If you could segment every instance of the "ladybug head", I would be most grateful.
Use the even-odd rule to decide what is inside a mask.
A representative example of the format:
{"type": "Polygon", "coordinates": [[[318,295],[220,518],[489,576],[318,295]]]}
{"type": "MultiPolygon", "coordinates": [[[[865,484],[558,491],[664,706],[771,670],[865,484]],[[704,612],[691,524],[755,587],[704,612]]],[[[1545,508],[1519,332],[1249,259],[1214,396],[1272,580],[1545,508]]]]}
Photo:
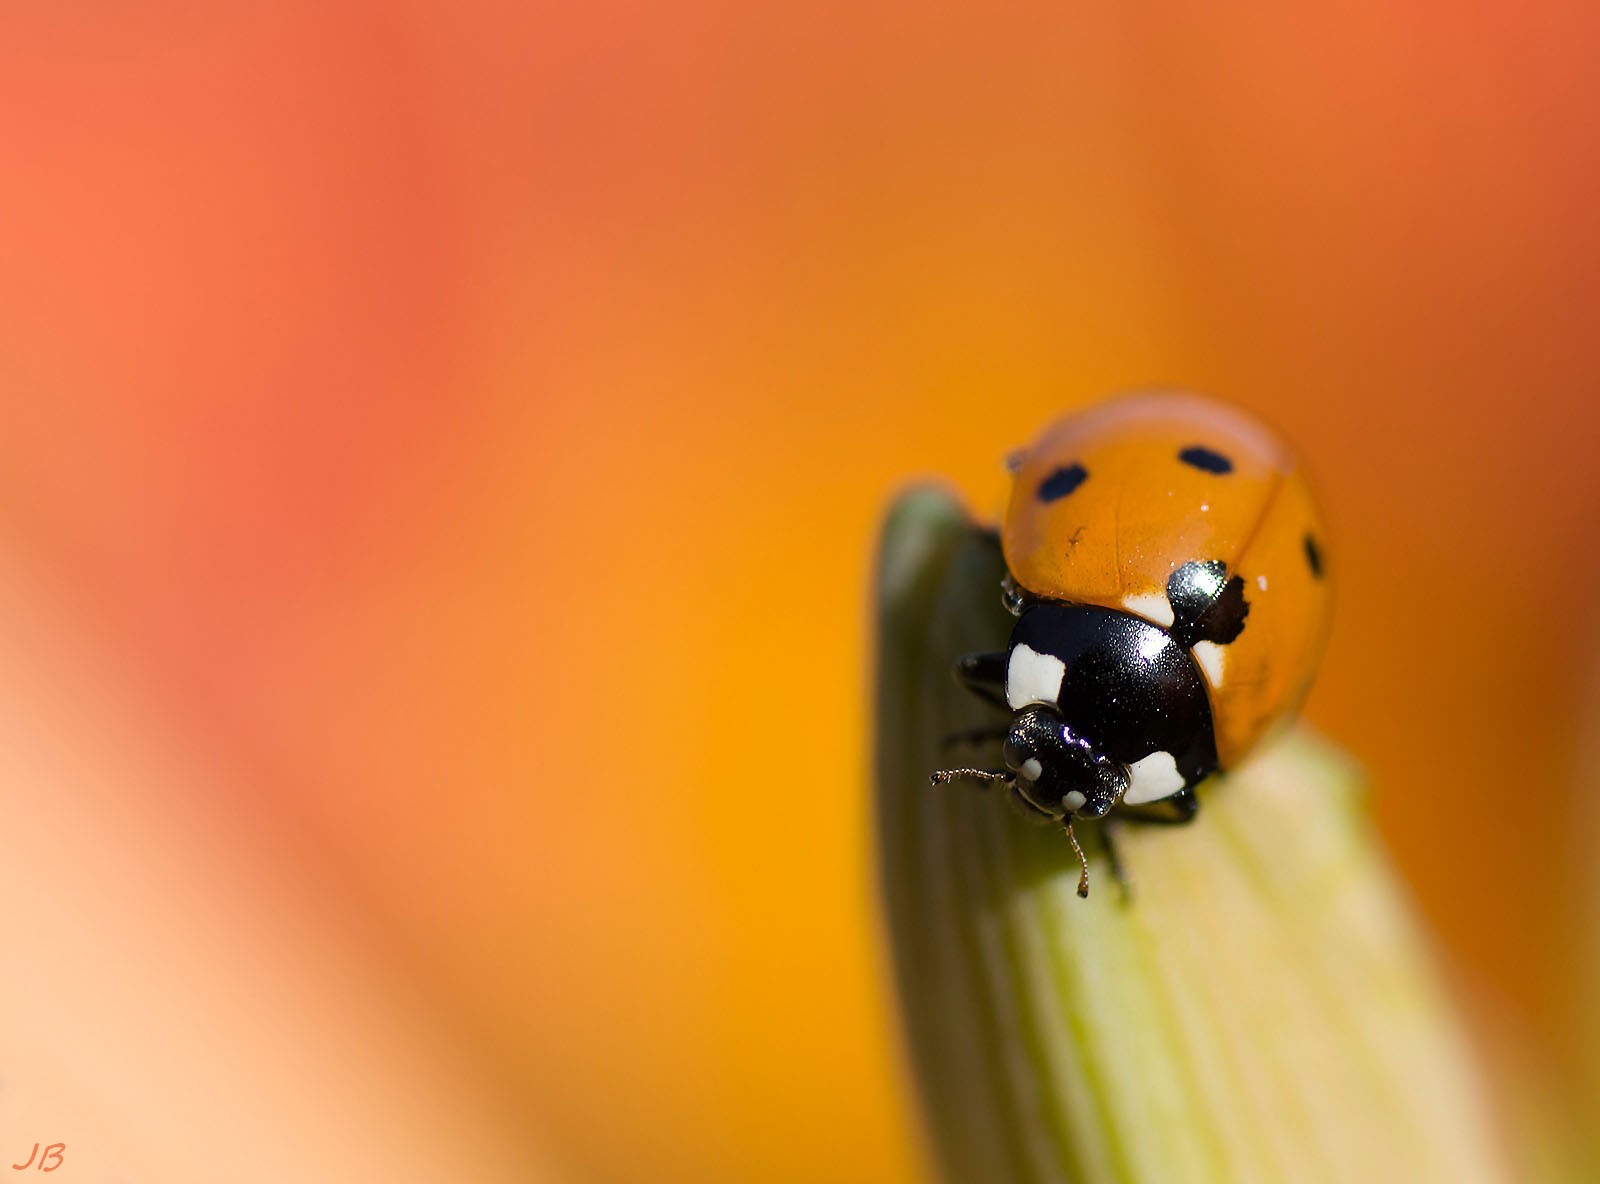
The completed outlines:
{"type": "Polygon", "coordinates": [[[1088,740],[1073,733],[1061,716],[1049,706],[1032,705],[1016,714],[1004,741],[1002,752],[1005,764],[1016,776],[1016,790],[1043,811],[1052,814],[1099,818],[1107,814],[1123,795],[1129,785],[1129,773],[1123,765],[1098,753],[1088,740]]]}

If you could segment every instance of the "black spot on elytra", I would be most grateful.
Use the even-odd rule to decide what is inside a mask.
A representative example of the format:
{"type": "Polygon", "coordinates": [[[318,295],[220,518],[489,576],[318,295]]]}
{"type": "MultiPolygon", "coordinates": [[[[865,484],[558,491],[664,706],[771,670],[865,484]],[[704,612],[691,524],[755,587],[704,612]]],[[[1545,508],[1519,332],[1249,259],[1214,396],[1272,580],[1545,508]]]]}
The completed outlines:
{"type": "Polygon", "coordinates": [[[1174,623],[1168,632],[1178,643],[1187,648],[1200,641],[1229,644],[1242,632],[1250,607],[1244,596],[1244,580],[1236,575],[1229,577],[1226,565],[1219,560],[1190,562],[1175,570],[1167,583],[1167,595],[1174,614],[1174,623]]]}
{"type": "Polygon", "coordinates": [[[1058,467],[1042,481],[1038,489],[1038,497],[1042,502],[1051,503],[1067,496],[1077,489],[1088,476],[1087,470],[1080,464],[1075,463],[1070,465],[1058,467]]]}
{"type": "Polygon", "coordinates": [[[1306,559],[1313,577],[1320,580],[1323,575],[1323,566],[1321,552],[1315,538],[1312,534],[1308,533],[1304,536],[1303,542],[1306,559]]]}
{"type": "Polygon", "coordinates": [[[1211,449],[1198,445],[1193,445],[1182,450],[1178,455],[1178,459],[1184,463],[1206,472],[1219,475],[1231,472],[1233,465],[1228,457],[1211,449]]]}

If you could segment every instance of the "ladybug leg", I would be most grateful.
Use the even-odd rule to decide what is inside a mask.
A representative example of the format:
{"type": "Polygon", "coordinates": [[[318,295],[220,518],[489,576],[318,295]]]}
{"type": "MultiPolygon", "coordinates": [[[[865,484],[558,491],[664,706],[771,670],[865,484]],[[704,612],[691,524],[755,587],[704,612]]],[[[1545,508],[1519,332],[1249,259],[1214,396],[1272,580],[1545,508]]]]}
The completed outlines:
{"type": "Polygon", "coordinates": [[[1007,735],[1008,725],[997,725],[967,729],[948,733],[941,738],[941,745],[945,748],[999,742],[1007,735]]]}
{"type": "Polygon", "coordinates": [[[1153,802],[1134,806],[1119,805],[1114,814],[1100,829],[1112,874],[1121,887],[1124,905],[1132,901],[1132,888],[1120,859],[1115,833],[1124,821],[1135,824],[1182,825],[1193,821],[1199,811],[1199,800],[1193,786],[1186,786],[1170,797],[1153,802]]]}
{"type": "Polygon", "coordinates": [[[1114,825],[1101,824],[1100,831],[1103,846],[1106,853],[1111,874],[1118,884],[1121,892],[1122,902],[1125,906],[1132,901],[1132,888],[1121,860],[1118,846],[1114,839],[1114,825]]]}
{"type": "Polygon", "coordinates": [[[1014,781],[1007,799],[1020,816],[1030,823],[1038,825],[1060,825],[1063,820],[1060,815],[1053,813],[1033,802],[1025,795],[1018,790],[1014,781]]]}
{"type": "Polygon", "coordinates": [[[1192,786],[1187,786],[1165,799],[1134,806],[1120,805],[1117,810],[1117,816],[1128,821],[1162,825],[1183,825],[1193,821],[1199,810],[1199,799],[1192,786]]]}
{"type": "Polygon", "coordinates": [[[1005,683],[1007,663],[1007,653],[1000,651],[965,655],[958,659],[954,671],[957,682],[978,697],[995,706],[1010,711],[1005,695],[1005,683]]]}

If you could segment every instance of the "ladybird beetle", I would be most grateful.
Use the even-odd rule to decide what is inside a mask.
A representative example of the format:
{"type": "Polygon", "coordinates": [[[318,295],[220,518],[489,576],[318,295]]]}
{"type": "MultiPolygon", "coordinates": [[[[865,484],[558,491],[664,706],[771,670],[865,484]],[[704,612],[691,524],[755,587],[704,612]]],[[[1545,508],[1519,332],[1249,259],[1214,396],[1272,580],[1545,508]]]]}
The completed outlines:
{"type": "MultiPolygon", "coordinates": [[[[1116,814],[1155,822],[1188,823],[1198,811],[1197,783],[1240,762],[1275,723],[1291,715],[1308,688],[1328,629],[1331,601],[1322,520],[1293,456],[1266,428],[1238,410],[1187,394],[1127,396],[1054,423],[1009,462],[1015,481],[998,537],[1007,569],[1002,595],[1017,619],[1005,651],[964,656],[955,673],[965,687],[1009,713],[1009,724],[967,736],[1000,740],[1004,770],[952,769],[933,774],[936,785],[959,777],[1006,785],[1029,813],[1061,823],[1081,859],[1071,821],[1116,814]]],[[[1078,894],[1088,894],[1085,863],[1078,894]]]]}

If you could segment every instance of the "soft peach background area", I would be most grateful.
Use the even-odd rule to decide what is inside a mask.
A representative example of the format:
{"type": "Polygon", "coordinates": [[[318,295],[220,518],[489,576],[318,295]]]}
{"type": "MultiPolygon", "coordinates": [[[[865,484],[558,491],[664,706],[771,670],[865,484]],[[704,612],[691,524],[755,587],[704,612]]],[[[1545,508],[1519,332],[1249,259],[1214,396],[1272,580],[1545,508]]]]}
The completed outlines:
{"type": "Polygon", "coordinates": [[[0,11],[0,783],[6,984],[0,991],[0,1156],[63,1139],[86,1180],[535,1179],[594,1181],[910,1181],[920,1176],[875,942],[865,779],[868,573],[873,531],[890,492],[915,474],[946,474],[985,508],[999,504],[1002,455],[1048,417],[1112,390],[1156,382],[1212,390],[1264,413],[1302,446],[1332,515],[1339,622],[1310,717],[1369,765],[1377,816],[1447,955],[1507,1031],[1560,1066],[1577,1028],[1571,982],[1574,773],[1589,756],[1574,706],[1598,641],[1600,205],[1600,14],[1580,3],[1302,7],[1015,3],[729,4],[23,3],[0,11]]]}

